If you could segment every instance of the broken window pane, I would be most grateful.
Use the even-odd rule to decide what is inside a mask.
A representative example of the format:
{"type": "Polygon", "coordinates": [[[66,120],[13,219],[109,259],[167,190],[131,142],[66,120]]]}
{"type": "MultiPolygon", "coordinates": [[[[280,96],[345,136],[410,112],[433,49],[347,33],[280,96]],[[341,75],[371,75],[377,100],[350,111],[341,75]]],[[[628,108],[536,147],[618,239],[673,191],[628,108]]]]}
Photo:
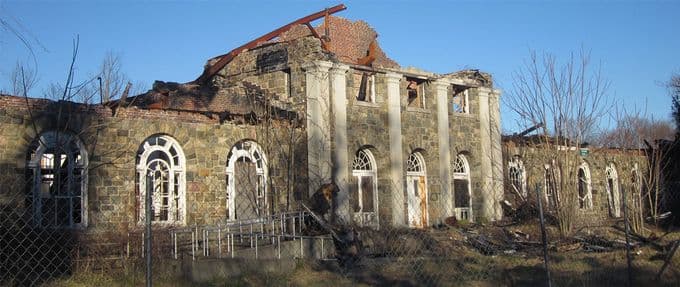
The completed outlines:
{"type": "Polygon", "coordinates": [[[31,146],[27,156],[28,160],[27,165],[29,170],[26,174],[30,188],[27,188],[27,201],[29,208],[32,212],[33,222],[37,225],[45,227],[71,227],[82,222],[83,214],[83,191],[86,187],[84,183],[86,167],[84,150],[77,139],[70,134],[51,131],[42,134],[31,146]]]}
{"type": "Polygon", "coordinates": [[[138,171],[138,177],[137,181],[138,185],[137,191],[139,192],[138,220],[143,222],[146,216],[150,216],[153,223],[170,223],[182,221],[182,212],[181,212],[184,193],[184,187],[183,183],[184,173],[183,161],[181,149],[176,141],[170,137],[163,135],[158,135],[147,139],[138,151],[138,159],[137,166],[141,167],[138,171]],[[151,199],[149,203],[152,211],[151,214],[145,214],[146,197],[146,193],[150,194],[151,199]]]}

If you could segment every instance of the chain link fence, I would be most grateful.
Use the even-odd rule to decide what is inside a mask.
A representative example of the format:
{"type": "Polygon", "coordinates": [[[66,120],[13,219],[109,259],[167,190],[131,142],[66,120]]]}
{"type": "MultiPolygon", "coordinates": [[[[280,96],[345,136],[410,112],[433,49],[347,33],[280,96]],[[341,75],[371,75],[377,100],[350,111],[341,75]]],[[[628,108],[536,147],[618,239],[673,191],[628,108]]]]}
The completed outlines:
{"type": "MultiPolygon", "coordinates": [[[[35,203],[27,198],[25,177],[6,174],[2,181],[0,202],[0,285],[15,286],[54,285],[58,286],[99,285],[140,286],[151,280],[155,286],[230,285],[330,285],[353,286],[358,285],[449,286],[493,284],[519,286],[673,286],[680,281],[680,255],[675,254],[680,237],[672,228],[662,229],[650,224],[653,220],[645,217],[645,228],[633,227],[634,217],[640,208],[628,186],[620,186],[622,201],[621,214],[599,221],[580,220],[570,235],[560,234],[556,214],[544,200],[535,201],[531,198],[544,198],[542,185],[529,189],[527,202],[507,204],[503,220],[491,222],[479,217],[461,218],[460,208],[467,208],[474,214],[486,214],[476,203],[444,209],[445,198],[437,194],[437,182],[428,182],[429,186],[417,184],[397,195],[364,188],[362,198],[349,197],[351,221],[340,224],[333,212],[336,193],[331,185],[321,189],[297,211],[275,212],[258,198],[257,177],[241,179],[255,182],[242,182],[244,197],[234,199],[232,218],[229,223],[175,228],[152,224],[151,233],[141,227],[137,230],[96,232],[84,229],[47,226],[37,223],[35,203]],[[390,208],[369,208],[370,198],[403,202],[405,210],[426,219],[421,226],[395,225],[376,215],[390,208]],[[425,204],[413,199],[420,192],[428,192],[425,204]]],[[[64,213],[56,203],[39,211],[43,215],[64,213]]],[[[163,216],[164,208],[154,208],[152,221],[163,216]]]]}

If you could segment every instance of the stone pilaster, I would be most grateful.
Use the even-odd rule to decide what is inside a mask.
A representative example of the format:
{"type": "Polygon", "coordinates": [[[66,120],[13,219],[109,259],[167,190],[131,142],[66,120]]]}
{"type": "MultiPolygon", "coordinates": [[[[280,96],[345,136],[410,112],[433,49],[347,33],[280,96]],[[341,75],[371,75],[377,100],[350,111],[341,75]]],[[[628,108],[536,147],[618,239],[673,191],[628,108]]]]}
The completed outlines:
{"type": "Polygon", "coordinates": [[[490,135],[492,154],[492,174],[494,182],[493,186],[495,207],[495,215],[494,219],[498,220],[502,219],[502,208],[500,204],[504,197],[503,192],[504,183],[502,147],[501,130],[500,105],[500,90],[494,89],[489,93],[489,107],[490,129],[490,135]]]}
{"type": "Polygon", "coordinates": [[[439,144],[439,175],[441,182],[442,217],[448,217],[454,215],[453,195],[451,186],[451,157],[449,137],[449,122],[447,90],[450,84],[449,82],[444,79],[440,79],[434,82],[434,86],[436,91],[437,113],[438,140],[439,144]]]}
{"type": "Polygon", "coordinates": [[[480,184],[481,210],[476,214],[489,220],[499,220],[502,216],[502,210],[500,204],[503,194],[503,180],[500,129],[498,98],[492,89],[481,87],[478,88],[480,131],[480,160],[481,164],[480,168],[481,180],[480,184]]]}
{"type": "Polygon", "coordinates": [[[390,163],[389,176],[391,183],[391,187],[390,192],[392,196],[392,224],[395,226],[406,226],[406,221],[404,205],[405,200],[404,191],[404,166],[402,143],[401,106],[401,100],[399,84],[402,76],[395,73],[386,73],[387,82],[388,114],[389,140],[390,154],[390,163]]]}
{"type": "Polygon", "coordinates": [[[324,61],[317,61],[302,66],[305,71],[306,81],[306,117],[308,165],[309,189],[310,197],[320,185],[324,183],[330,182],[332,176],[331,171],[331,134],[329,114],[330,114],[330,97],[329,70],[332,66],[332,63],[324,61]]]}
{"type": "Polygon", "coordinates": [[[331,83],[331,107],[333,119],[333,138],[334,148],[332,152],[332,177],[338,186],[339,192],[336,197],[335,216],[339,221],[349,223],[351,218],[348,181],[349,183],[349,169],[347,129],[347,110],[346,87],[346,74],[350,67],[343,64],[336,64],[330,69],[331,83]]]}

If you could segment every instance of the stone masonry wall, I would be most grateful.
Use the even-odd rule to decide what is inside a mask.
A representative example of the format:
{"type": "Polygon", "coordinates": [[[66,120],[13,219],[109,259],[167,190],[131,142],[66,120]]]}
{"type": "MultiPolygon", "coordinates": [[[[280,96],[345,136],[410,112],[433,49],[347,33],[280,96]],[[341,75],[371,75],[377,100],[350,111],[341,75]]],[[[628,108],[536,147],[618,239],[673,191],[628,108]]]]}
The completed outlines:
{"type": "Polygon", "coordinates": [[[28,145],[36,136],[33,125],[37,127],[37,134],[50,130],[62,130],[68,120],[70,132],[77,134],[86,147],[89,157],[88,206],[88,230],[134,229],[138,227],[135,187],[135,157],[140,144],[148,137],[158,134],[166,134],[178,141],[186,157],[186,225],[225,223],[226,195],[225,171],[228,153],[234,144],[241,140],[248,139],[258,142],[267,153],[271,182],[269,199],[271,210],[282,210],[287,207],[296,208],[294,198],[299,199],[306,189],[306,151],[301,141],[304,130],[282,127],[271,127],[268,131],[263,127],[256,128],[250,125],[220,124],[218,119],[212,119],[204,114],[132,108],[119,108],[114,116],[111,109],[100,106],[86,106],[35,100],[31,100],[33,118],[29,115],[23,98],[0,96],[0,191],[0,198],[21,196],[24,190],[23,181],[11,180],[24,177],[28,145]],[[278,149],[288,151],[290,132],[293,132],[295,141],[292,145],[296,164],[288,165],[288,154],[273,150],[278,149]],[[71,109],[61,121],[55,119],[54,108],[69,105],[71,109]],[[55,122],[60,122],[62,127],[55,126],[55,122]]]}
{"type": "MultiPolygon", "coordinates": [[[[578,166],[582,162],[587,162],[590,172],[593,208],[589,209],[579,209],[577,221],[579,226],[596,225],[612,218],[609,212],[610,207],[607,190],[606,169],[609,164],[613,163],[617,172],[619,184],[626,188],[631,188],[633,176],[632,171],[637,164],[639,177],[647,173],[647,161],[645,155],[635,151],[626,151],[590,148],[588,154],[584,156],[580,155],[578,149],[569,152],[572,161],[578,166]]],[[[504,151],[504,173],[507,178],[508,171],[508,163],[513,156],[517,155],[521,157],[526,173],[527,188],[529,199],[535,201],[536,196],[535,189],[537,185],[544,190],[545,172],[545,164],[549,162],[547,153],[554,155],[555,151],[547,151],[543,149],[518,146],[511,142],[505,142],[503,147],[504,151]]],[[[507,183],[505,197],[513,202],[517,200],[515,194],[509,191],[507,183]]],[[[576,177],[568,179],[576,181],[576,177]]],[[[562,180],[568,180],[564,176],[562,180]]]]}

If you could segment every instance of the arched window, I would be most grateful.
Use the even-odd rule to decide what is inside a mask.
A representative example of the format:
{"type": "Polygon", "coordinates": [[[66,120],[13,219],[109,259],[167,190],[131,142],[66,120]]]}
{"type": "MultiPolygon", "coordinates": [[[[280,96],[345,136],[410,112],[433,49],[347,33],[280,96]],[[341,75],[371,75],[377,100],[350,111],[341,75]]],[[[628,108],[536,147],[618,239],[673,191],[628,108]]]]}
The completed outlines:
{"type": "Polygon", "coordinates": [[[471,192],[470,171],[468,162],[464,154],[458,154],[453,165],[453,177],[455,200],[455,213],[458,219],[472,220],[471,197],[471,192]]]}
{"type": "Polygon", "coordinates": [[[525,173],[525,169],[523,165],[523,162],[520,157],[516,155],[512,159],[508,164],[508,173],[509,183],[510,187],[515,194],[519,194],[525,199],[527,198],[526,179],[525,173]]]}
{"type": "Polygon", "coordinates": [[[588,209],[592,208],[592,201],[591,178],[588,163],[583,162],[578,170],[578,183],[577,181],[578,192],[579,208],[584,209],[588,209]]]}
{"type": "Polygon", "coordinates": [[[357,185],[353,185],[350,197],[352,207],[354,214],[354,221],[361,226],[378,226],[378,218],[377,214],[378,206],[377,181],[377,172],[375,160],[369,149],[362,149],[357,152],[352,164],[352,175],[355,179],[357,185]]]}
{"type": "Polygon", "coordinates": [[[420,152],[414,152],[409,155],[406,165],[407,177],[406,183],[407,187],[408,218],[409,226],[416,227],[423,227],[428,225],[428,209],[427,202],[428,196],[427,183],[426,168],[424,159],[420,152]]]}
{"type": "Polygon", "coordinates": [[[618,175],[615,167],[613,163],[610,163],[607,167],[605,171],[606,185],[606,189],[608,198],[609,206],[609,210],[610,216],[615,217],[621,217],[621,198],[619,190],[619,186],[618,175]]]}
{"type": "Polygon", "coordinates": [[[170,136],[164,135],[154,135],[144,140],[137,153],[137,176],[139,221],[144,222],[146,218],[145,208],[147,192],[151,194],[151,222],[158,224],[181,224],[185,223],[186,208],[185,173],[186,167],[184,154],[178,142],[170,136]]]}
{"type": "Polygon", "coordinates": [[[245,140],[237,143],[233,146],[229,154],[226,170],[227,190],[227,219],[230,220],[259,218],[266,215],[268,209],[267,201],[268,187],[267,183],[268,177],[268,169],[267,160],[261,148],[255,141],[245,140]]]}
{"type": "Polygon", "coordinates": [[[545,164],[544,168],[545,186],[545,199],[547,203],[548,209],[556,210],[560,203],[560,198],[559,194],[561,182],[561,175],[560,170],[557,166],[553,160],[553,164],[545,164]]]}
{"type": "Polygon", "coordinates": [[[42,133],[35,142],[31,145],[27,158],[27,206],[31,212],[34,226],[47,227],[84,227],[87,223],[87,166],[88,160],[87,153],[81,141],[72,134],[54,131],[42,133]]]}
{"type": "Polygon", "coordinates": [[[632,192],[638,196],[640,196],[642,192],[642,180],[640,176],[638,164],[636,163],[635,163],[633,168],[631,171],[631,181],[633,189],[632,192]]]}

